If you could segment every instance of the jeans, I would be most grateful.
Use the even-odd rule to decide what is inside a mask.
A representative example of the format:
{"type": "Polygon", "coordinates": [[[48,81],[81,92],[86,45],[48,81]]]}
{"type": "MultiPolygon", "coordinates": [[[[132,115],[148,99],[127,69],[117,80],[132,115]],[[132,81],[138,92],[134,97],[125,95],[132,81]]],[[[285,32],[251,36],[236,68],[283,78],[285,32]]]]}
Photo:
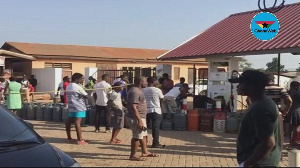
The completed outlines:
{"type": "Polygon", "coordinates": [[[60,95],[61,103],[64,103],[64,95],[60,95]]]}
{"type": "Polygon", "coordinates": [[[100,123],[101,113],[104,113],[104,119],[105,117],[104,123],[105,128],[106,126],[106,130],[110,130],[110,114],[108,114],[108,110],[107,110],[106,106],[100,106],[96,105],[95,120],[95,129],[99,130],[100,128],[100,123]]]}
{"type": "Polygon", "coordinates": [[[162,118],[162,114],[158,114],[155,112],[151,113],[148,113],[146,117],[147,125],[149,125],[151,121],[152,123],[152,133],[153,141],[152,145],[154,146],[159,145],[159,129],[162,118]]]}

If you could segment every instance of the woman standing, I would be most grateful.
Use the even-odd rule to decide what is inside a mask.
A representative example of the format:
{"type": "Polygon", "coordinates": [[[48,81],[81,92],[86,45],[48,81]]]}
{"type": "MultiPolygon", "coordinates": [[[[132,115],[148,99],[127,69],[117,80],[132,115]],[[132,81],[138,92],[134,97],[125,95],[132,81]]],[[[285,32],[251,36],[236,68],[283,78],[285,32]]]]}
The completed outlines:
{"type": "Polygon", "coordinates": [[[296,81],[294,81],[290,83],[290,88],[289,93],[292,99],[292,103],[293,102],[288,115],[287,115],[285,119],[289,120],[289,122],[291,125],[292,130],[291,131],[291,141],[290,143],[291,147],[300,147],[300,140],[298,137],[298,136],[300,137],[300,131],[298,131],[300,128],[300,94],[299,90],[300,86],[300,83],[296,81]]]}
{"type": "Polygon", "coordinates": [[[7,100],[7,109],[11,110],[12,112],[16,114],[17,110],[21,109],[21,97],[20,93],[21,89],[21,84],[17,82],[15,77],[11,77],[9,78],[10,82],[6,84],[5,91],[5,93],[8,93],[7,100]]]}

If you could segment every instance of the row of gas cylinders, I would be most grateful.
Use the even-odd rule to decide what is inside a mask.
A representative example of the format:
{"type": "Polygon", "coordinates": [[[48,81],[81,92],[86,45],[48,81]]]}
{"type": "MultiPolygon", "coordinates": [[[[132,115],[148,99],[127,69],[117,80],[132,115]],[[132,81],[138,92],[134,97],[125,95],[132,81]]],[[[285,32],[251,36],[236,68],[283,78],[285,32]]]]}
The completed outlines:
{"type": "Polygon", "coordinates": [[[188,110],[187,114],[182,113],[179,111],[173,114],[169,113],[165,114],[163,114],[163,119],[161,123],[161,129],[164,130],[184,130],[193,131],[216,132],[220,132],[237,133],[239,128],[240,120],[241,116],[239,113],[231,112],[218,112],[210,111],[202,109],[197,109],[193,110],[188,110]]]}
{"type": "MultiPolygon", "coordinates": [[[[30,103],[28,104],[23,104],[22,108],[18,114],[22,119],[29,120],[49,121],[62,122],[66,121],[68,118],[68,108],[63,105],[64,104],[59,103],[55,103],[55,104],[52,103],[48,104],[34,103],[30,103]]],[[[87,113],[88,117],[87,124],[89,124],[93,125],[94,123],[95,117],[95,113],[96,109],[95,106],[88,106],[87,109],[87,113]]]]}

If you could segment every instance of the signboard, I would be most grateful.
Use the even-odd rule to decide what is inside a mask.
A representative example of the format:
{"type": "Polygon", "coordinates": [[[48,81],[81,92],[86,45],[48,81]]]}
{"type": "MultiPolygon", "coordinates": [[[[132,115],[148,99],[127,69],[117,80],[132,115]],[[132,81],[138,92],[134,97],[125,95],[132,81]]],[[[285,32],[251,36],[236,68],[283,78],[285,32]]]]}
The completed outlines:
{"type": "Polygon", "coordinates": [[[0,56],[0,66],[5,66],[5,57],[0,56]]]}

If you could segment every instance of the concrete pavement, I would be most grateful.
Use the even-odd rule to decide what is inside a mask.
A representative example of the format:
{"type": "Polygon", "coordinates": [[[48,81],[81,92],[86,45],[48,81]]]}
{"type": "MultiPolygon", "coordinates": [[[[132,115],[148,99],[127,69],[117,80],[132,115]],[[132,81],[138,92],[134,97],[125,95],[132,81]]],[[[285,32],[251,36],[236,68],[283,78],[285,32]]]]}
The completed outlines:
{"type": "MultiPolygon", "coordinates": [[[[94,133],[94,126],[83,127],[83,138],[91,142],[87,145],[67,144],[64,124],[57,122],[35,121],[29,121],[35,125],[34,126],[35,131],[39,133],[45,140],[68,154],[77,160],[81,166],[87,167],[91,167],[95,166],[100,167],[235,167],[239,165],[236,162],[236,134],[218,133],[208,133],[197,131],[167,131],[161,130],[161,143],[167,145],[167,147],[158,149],[153,149],[149,148],[150,152],[160,154],[160,157],[154,158],[149,158],[145,161],[128,161],[130,150],[131,131],[127,129],[122,129],[118,138],[122,140],[122,144],[112,145],[108,144],[112,133],[104,133],[104,128],[102,127],[100,133],[94,133]]],[[[287,167],[287,152],[284,150],[284,155],[283,162],[279,163],[281,167],[287,167]]],[[[72,137],[76,140],[76,135],[75,128],[72,128],[72,137]]],[[[149,130],[149,141],[148,145],[150,145],[152,141],[151,130],[149,130]]],[[[141,152],[139,148],[139,155],[141,152]]]]}

